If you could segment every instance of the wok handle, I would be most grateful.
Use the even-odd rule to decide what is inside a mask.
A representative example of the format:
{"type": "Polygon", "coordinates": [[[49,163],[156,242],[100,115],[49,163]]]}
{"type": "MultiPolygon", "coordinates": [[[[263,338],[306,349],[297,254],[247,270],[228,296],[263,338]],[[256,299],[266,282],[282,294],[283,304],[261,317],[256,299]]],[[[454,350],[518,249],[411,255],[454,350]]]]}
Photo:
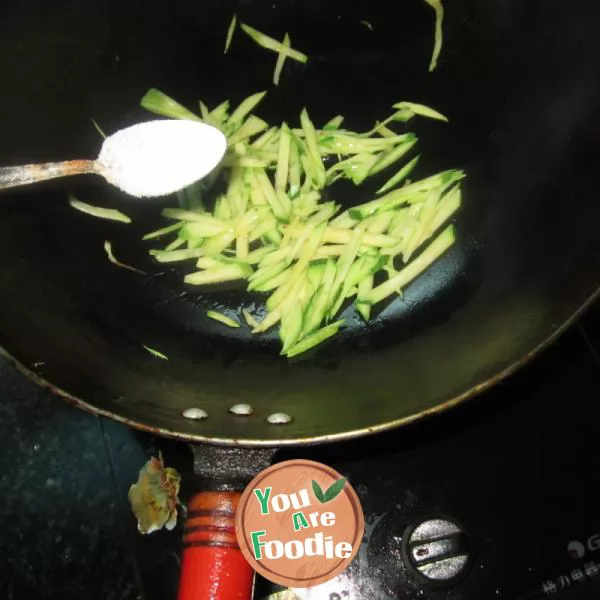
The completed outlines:
{"type": "Polygon", "coordinates": [[[99,173],[96,161],[84,160],[73,160],[73,161],[33,164],[10,167],[0,167],[0,190],[7,189],[72,175],[99,173]]]}
{"type": "Polygon", "coordinates": [[[179,587],[178,600],[252,600],[254,572],[240,550],[235,533],[235,515],[241,496],[239,492],[229,492],[214,491],[197,493],[188,504],[187,520],[184,527],[182,560],[179,587]]]}

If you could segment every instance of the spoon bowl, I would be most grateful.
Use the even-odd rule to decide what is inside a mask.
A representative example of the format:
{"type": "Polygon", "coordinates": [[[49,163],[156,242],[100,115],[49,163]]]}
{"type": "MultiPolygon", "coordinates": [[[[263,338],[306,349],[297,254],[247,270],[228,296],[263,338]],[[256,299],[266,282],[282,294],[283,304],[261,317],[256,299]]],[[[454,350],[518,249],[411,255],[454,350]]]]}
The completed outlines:
{"type": "Polygon", "coordinates": [[[156,120],[138,124],[119,131],[106,138],[96,162],[98,172],[111,184],[134,197],[151,197],[168,195],[184,188],[203,178],[216,168],[222,159],[227,149],[227,141],[225,135],[216,128],[198,121],[184,120],[156,120]]]}
{"type": "Polygon", "coordinates": [[[154,120],[137,124],[118,131],[105,139],[99,154],[96,160],[75,160],[0,168],[0,190],[73,175],[90,174],[100,175],[110,184],[131,196],[139,198],[161,197],[177,192],[202,179],[215,169],[223,158],[227,149],[226,136],[216,128],[199,121],[187,120],[154,120]]]}

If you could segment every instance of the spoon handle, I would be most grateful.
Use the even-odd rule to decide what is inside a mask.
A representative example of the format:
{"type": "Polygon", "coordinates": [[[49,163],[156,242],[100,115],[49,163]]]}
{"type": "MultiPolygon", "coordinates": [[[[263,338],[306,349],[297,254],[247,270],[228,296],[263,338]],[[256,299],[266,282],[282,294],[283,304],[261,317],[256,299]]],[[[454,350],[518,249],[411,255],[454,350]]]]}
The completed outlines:
{"type": "Polygon", "coordinates": [[[21,186],[43,181],[72,175],[98,173],[99,170],[95,161],[87,160],[75,160],[71,161],[34,164],[10,167],[0,167],[0,190],[21,186]]]}

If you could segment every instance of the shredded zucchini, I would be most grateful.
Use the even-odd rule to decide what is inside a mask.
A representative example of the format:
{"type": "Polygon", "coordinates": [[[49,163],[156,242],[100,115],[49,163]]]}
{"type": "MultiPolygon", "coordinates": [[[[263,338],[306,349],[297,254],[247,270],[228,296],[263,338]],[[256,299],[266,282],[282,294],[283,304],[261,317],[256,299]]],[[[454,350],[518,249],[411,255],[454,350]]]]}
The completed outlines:
{"type": "Polygon", "coordinates": [[[107,208],[94,206],[80,201],[73,197],[70,197],[69,203],[74,208],[82,212],[95,217],[110,220],[112,220],[128,224],[132,222],[130,217],[115,209],[109,209],[107,208]]]}
{"type": "Polygon", "coordinates": [[[420,154],[406,164],[379,189],[377,192],[378,195],[386,192],[392,189],[398,185],[406,179],[410,174],[416,166],[420,159],[420,154]]]}
{"type": "Polygon", "coordinates": [[[193,113],[159,90],[152,87],[144,96],[141,101],[141,106],[150,112],[171,118],[178,119],[201,121],[202,119],[197,115],[193,113]]]}
{"type": "Polygon", "coordinates": [[[344,321],[340,320],[318,330],[304,338],[289,349],[285,353],[288,358],[294,357],[304,353],[322,343],[326,340],[337,334],[344,321]]]}
{"type": "Polygon", "coordinates": [[[104,249],[110,262],[111,262],[117,266],[124,268],[128,270],[142,274],[146,274],[144,272],[136,268],[118,261],[115,257],[112,250],[112,246],[111,242],[107,240],[104,244],[104,249]]]}
{"type": "Polygon", "coordinates": [[[142,240],[148,240],[157,238],[174,232],[179,230],[184,224],[181,220],[179,222],[163,228],[158,229],[143,236],[142,240]]]}
{"type": "Polygon", "coordinates": [[[383,300],[404,287],[418,276],[454,244],[455,238],[455,234],[454,227],[451,225],[441,233],[416,259],[395,275],[377,287],[374,288],[359,299],[359,303],[369,305],[373,305],[383,300]]]}
{"type": "Polygon", "coordinates": [[[213,310],[208,310],[206,313],[207,317],[220,322],[232,328],[240,328],[240,323],[223,314],[213,310]]]}
{"type": "Polygon", "coordinates": [[[94,126],[96,130],[100,135],[102,137],[106,140],[107,136],[105,132],[101,129],[97,122],[93,119],[91,119],[94,126]]]}
{"type": "MultiPolygon", "coordinates": [[[[217,118],[228,135],[230,151],[225,167],[228,171],[226,189],[217,197],[213,210],[178,208],[164,208],[162,216],[177,222],[145,235],[145,240],[170,235],[178,236],[163,250],[150,250],[157,262],[195,261],[196,271],[183,276],[188,285],[210,285],[239,280],[249,292],[266,294],[267,315],[260,323],[246,310],[241,313],[255,335],[279,325],[282,354],[292,358],[328,340],[340,329],[340,320],[329,326],[354,297],[354,308],[368,323],[372,305],[393,294],[397,294],[445,251],[455,240],[447,231],[427,246],[440,227],[460,208],[462,171],[449,169],[406,184],[421,156],[409,157],[418,140],[413,132],[398,134],[386,127],[391,121],[407,121],[416,115],[447,122],[446,116],[423,104],[403,101],[392,106],[395,112],[366,134],[341,129],[345,118],[340,114],[318,128],[304,108],[299,116],[299,128],[285,123],[274,127],[253,113],[265,96],[265,91],[244,98],[230,115],[228,100],[211,112],[202,102],[199,107],[205,118],[217,118]],[[360,185],[400,164],[400,168],[379,187],[377,198],[340,213],[340,204],[322,199],[322,190],[342,177],[360,185]],[[374,288],[376,273],[387,272],[388,280],[374,288]]],[[[280,53],[278,62],[288,56],[280,53]]]]}
{"type": "MultiPolygon", "coordinates": [[[[288,56],[285,52],[280,51],[277,61],[273,77],[273,84],[278,87],[281,76],[285,62],[288,56]]],[[[289,49],[291,46],[291,40],[290,36],[286,32],[283,42],[284,46],[289,49]]]]}
{"type": "Polygon", "coordinates": [[[244,308],[242,311],[245,320],[249,327],[253,328],[258,327],[259,324],[252,314],[248,309],[244,308]]]}
{"type": "MultiPolygon", "coordinates": [[[[267,92],[253,93],[234,106],[227,99],[212,110],[203,102],[198,102],[199,117],[157,89],[150,89],[141,100],[143,108],[169,118],[203,120],[221,128],[228,138],[228,151],[219,174],[181,192],[180,207],[163,208],[161,217],[172,222],[144,235],[143,239],[161,247],[148,250],[158,263],[194,264],[181,278],[189,286],[209,286],[234,281],[252,294],[263,294],[266,313],[260,322],[246,309],[242,309],[243,320],[257,336],[278,326],[282,355],[291,358],[305,353],[337,335],[344,321],[340,316],[346,308],[354,310],[368,323],[374,305],[392,296],[402,298],[403,289],[441,257],[456,241],[454,226],[448,222],[461,207],[463,170],[449,169],[407,180],[414,175],[422,155],[411,156],[419,138],[412,132],[397,133],[387,126],[394,122],[406,123],[416,116],[447,122],[445,115],[423,104],[405,101],[393,104],[391,116],[377,121],[373,129],[363,134],[344,127],[344,115],[337,115],[319,127],[304,108],[294,123],[271,124],[255,113],[267,92]],[[345,179],[359,186],[381,178],[376,194],[362,204],[343,209],[334,182],[345,179]],[[375,286],[378,274],[387,277],[375,286]]],[[[281,43],[245,25],[240,26],[256,42],[278,54],[273,83],[278,84],[283,66],[288,57],[305,63],[306,56],[292,49],[288,34],[281,43]]],[[[94,208],[74,200],[75,207],[98,216],[129,222],[129,218],[115,210],[94,208]]],[[[233,328],[241,324],[217,311],[208,311],[207,316],[233,328]]],[[[226,53],[238,22],[234,14],[225,47],[226,53]]],[[[109,260],[128,269],[114,258],[109,241],[104,244],[109,260]]]]}
{"type": "Polygon", "coordinates": [[[304,63],[308,63],[308,55],[293,49],[265,34],[260,32],[246,24],[241,24],[241,27],[248,35],[252,39],[259,45],[265,48],[286,56],[299,62],[304,63]]]}
{"type": "MultiPolygon", "coordinates": [[[[455,243],[455,226],[448,222],[461,209],[463,171],[455,169],[415,176],[422,154],[412,155],[419,138],[411,131],[397,132],[395,124],[405,126],[417,116],[447,123],[447,116],[421,103],[404,101],[395,103],[387,117],[376,120],[373,129],[362,133],[345,126],[344,115],[336,115],[324,124],[315,123],[306,108],[280,125],[271,123],[256,114],[267,92],[252,93],[234,106],[229,98],[212,108],[200,100],[194,112],[156,88],[150,88],[139,102],[143,108],[162,117],[202,121],[220,129],[228,139],[228,150],[219,168],[203,180],[175,195],[180,208],[164,208],[160,215],[171,222],[143,236],[143,240],[161,246],[148,250],[157,263],[194,264],[181,278],[188,286],[212,286],[231,281],[253,294],[262,294],[266,313],[260,323],[248,309],[241,310],[244,322],[258,335],[278,326],[282,355],[291,358],[306,353],[337,334],[345,321],[340,316],[347,309],[354,309],[368,324],[374,305],[394,295],[401,301],[404,288],[425,271],[455,243]],[[342,179],[359,186],[375,181],[375,194],[357,206],[345,207],[335,184],[342,179]]],[[[225,38],[224,53],[228,54],[238,25],[256,44],[277,54],[272,80],[278,87],[287,59],[307,64],[308,55],[293,48],[288,32],[281,42],[241,22],[234,13],[225,38]]],[[[435,37],[429,72],[436,69],[442,47],[444,10],[441,0],[424,0],[435,12],[435,37]]],[[[94,216],[130,223],[131,219],[119,211],[95,207],[71,198],[71,206],[94,216]]],[[[240,322],[213,310],[206,315],[230,327],[240,327],[240,322]]],[[[108,240],[104,247],[109,260],[120,267],[139,271],[116,260],[108,240]]],[[[166,360],[163,354],[144,345],[147,351],[166,360]]],[[[359,23],[373,31],[372,24],[364,20],[359,23]]],[[[99,134],[106,136],[93,120],[99,134]]]]}
{"type": "Polygon", "coordinates": [[[220,266],[199,271],[185,276],[184,281],[191,285],[207,285],[229,281],[233,281],[246,278],[252,273],[252,269],[247,265],[241,263],[224,264],[220,266]]]}
{"type": "MultiPolygon", "coordinates": [[[[228,99],[212,109],[200,100],[195,113],[154,87],[141,98],[142,108],[166,118],[202,121],[222,130],[228,140],[228,150],[220,167],[206,179],[178,193],[179,208],[164,208],[161,216],[174,222],[143,235],[143,240],[162,244],[148,251],[158,263],[194,263],[195,269],[182,276],[185,284],[198,287],[238,281],[251,294],[265,294],[266,314],[260,323],[247,308],[242,310],[243,319],[256,335],[278,326],[282,355],[291,358],[303,354],[337,334],[345,320],[338,318],[349,303],[367,323],[371,318],[372,306],[394,295],[402,297],[403,289],[426,270],[455,243],[456,235],[450,220],[461,207],[463,170],[451,169],[410,180],[420,163],[421,154],[410,156],[419,139],[413,132],[396,133],[394,123],[406,124],[417,116],[447,123],[448,117],[424,104],[405,101],[394,104],[392,115],[376,121],[372,130],[360,133],[344,127],[344,115],[337,115],[318,127],[304,107],[295,123],[271,124],[254,113],[267,94],[264,90],[244,98],[234,108],[228,99]],[[359,186],[382,177],[374,197],[342,211],[333,184],[343,179],[359,186]],[[377,274],[384,274],[388,279],[375,286],[377,274]]],[[[277,54],[272,84],[279,86],[287,59],[307,64],[308,55],[293,48],[288,32],[281,42],[241,22],[233,14],[225,40],[224,53],[228,54],[238,25],[256,44],[277,54]]],[[[442,47],[444,10],[441,0],[424,0],[435,10],[435,37],[429,72],[436,70],[442,47]]],[[[130,223],[131,219],[119,211],[92,206],[71,198],[72,207],[97,217],[130,223]]],[[[206,315],[230,327],[240,327],[240,323],[212,309],[206,315]]],[[[103,246],[111,263],[141,273],[138,269],[119,262],[114,256],[109,240],[103,246]]],[[[144,345],[144,349],[165,361],[167,356],[144,345]]],[[[101,136],[107,137],[95,121],[91,120],[101,136]]],[[[360,23],[372,31],[372,24],[364,20],[360,23]]]]}
{"type": "Polygon", "coordinates": [[[267,93],[263,91],[252,95],[244,99],[231,115],[228,119],[228,123],[232,124],[235,126],[241,126],[242,122],[260,103],[264,98],[267,93]]]}
{"type": "Polygon", "coordinates": [[[230,47],[233,38],[237,23],[237,18],[236,14],[234,14],[230,23],[227,34],[224,53],[226,54],[230,47]]]}
{"type": "Polygon", "coordinates": [[[429,70],[431,73],[437,66],[438,59],[441,52],[443,40],[443,28],[442,28],[444,16],[444,9],[442,4],[442,0],[424,0],[435,10],[435,23],[434,46],[431,60],[429,70]]]}
{"type": "Polygon", "coordinates": [[[144,345],[143,348],[148,351],[148,352],[154,356],[163,360],[169,360],[167,356],[159,351],[148,346],[144,345]]]}
{"type": "Polygon", "coordinates": [[[437,111],[425,105],[421,104],[403,101],[394,105],[394,106],[399,112],[404,111],[410,111],[413,115],[417,115],[447,122],[448,118],[437,111]]]}

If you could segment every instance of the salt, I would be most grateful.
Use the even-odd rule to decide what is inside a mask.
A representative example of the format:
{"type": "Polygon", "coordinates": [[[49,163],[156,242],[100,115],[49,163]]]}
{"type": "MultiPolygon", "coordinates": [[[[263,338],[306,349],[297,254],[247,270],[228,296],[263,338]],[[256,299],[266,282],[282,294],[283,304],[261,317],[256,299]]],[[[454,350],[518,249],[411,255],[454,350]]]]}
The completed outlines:
{"type": "Polygon", "coordinates": [[[203,178],[216,168],[222,159],[227,148],[227,140],[223,133],[217,129],[203,123],[189,120],[157,120],[138,124],[119,131],[106,139],[96,162],[100,172],[108,182],[130,195],[138,198],[164,196],[178,191],[203,178]]]}

